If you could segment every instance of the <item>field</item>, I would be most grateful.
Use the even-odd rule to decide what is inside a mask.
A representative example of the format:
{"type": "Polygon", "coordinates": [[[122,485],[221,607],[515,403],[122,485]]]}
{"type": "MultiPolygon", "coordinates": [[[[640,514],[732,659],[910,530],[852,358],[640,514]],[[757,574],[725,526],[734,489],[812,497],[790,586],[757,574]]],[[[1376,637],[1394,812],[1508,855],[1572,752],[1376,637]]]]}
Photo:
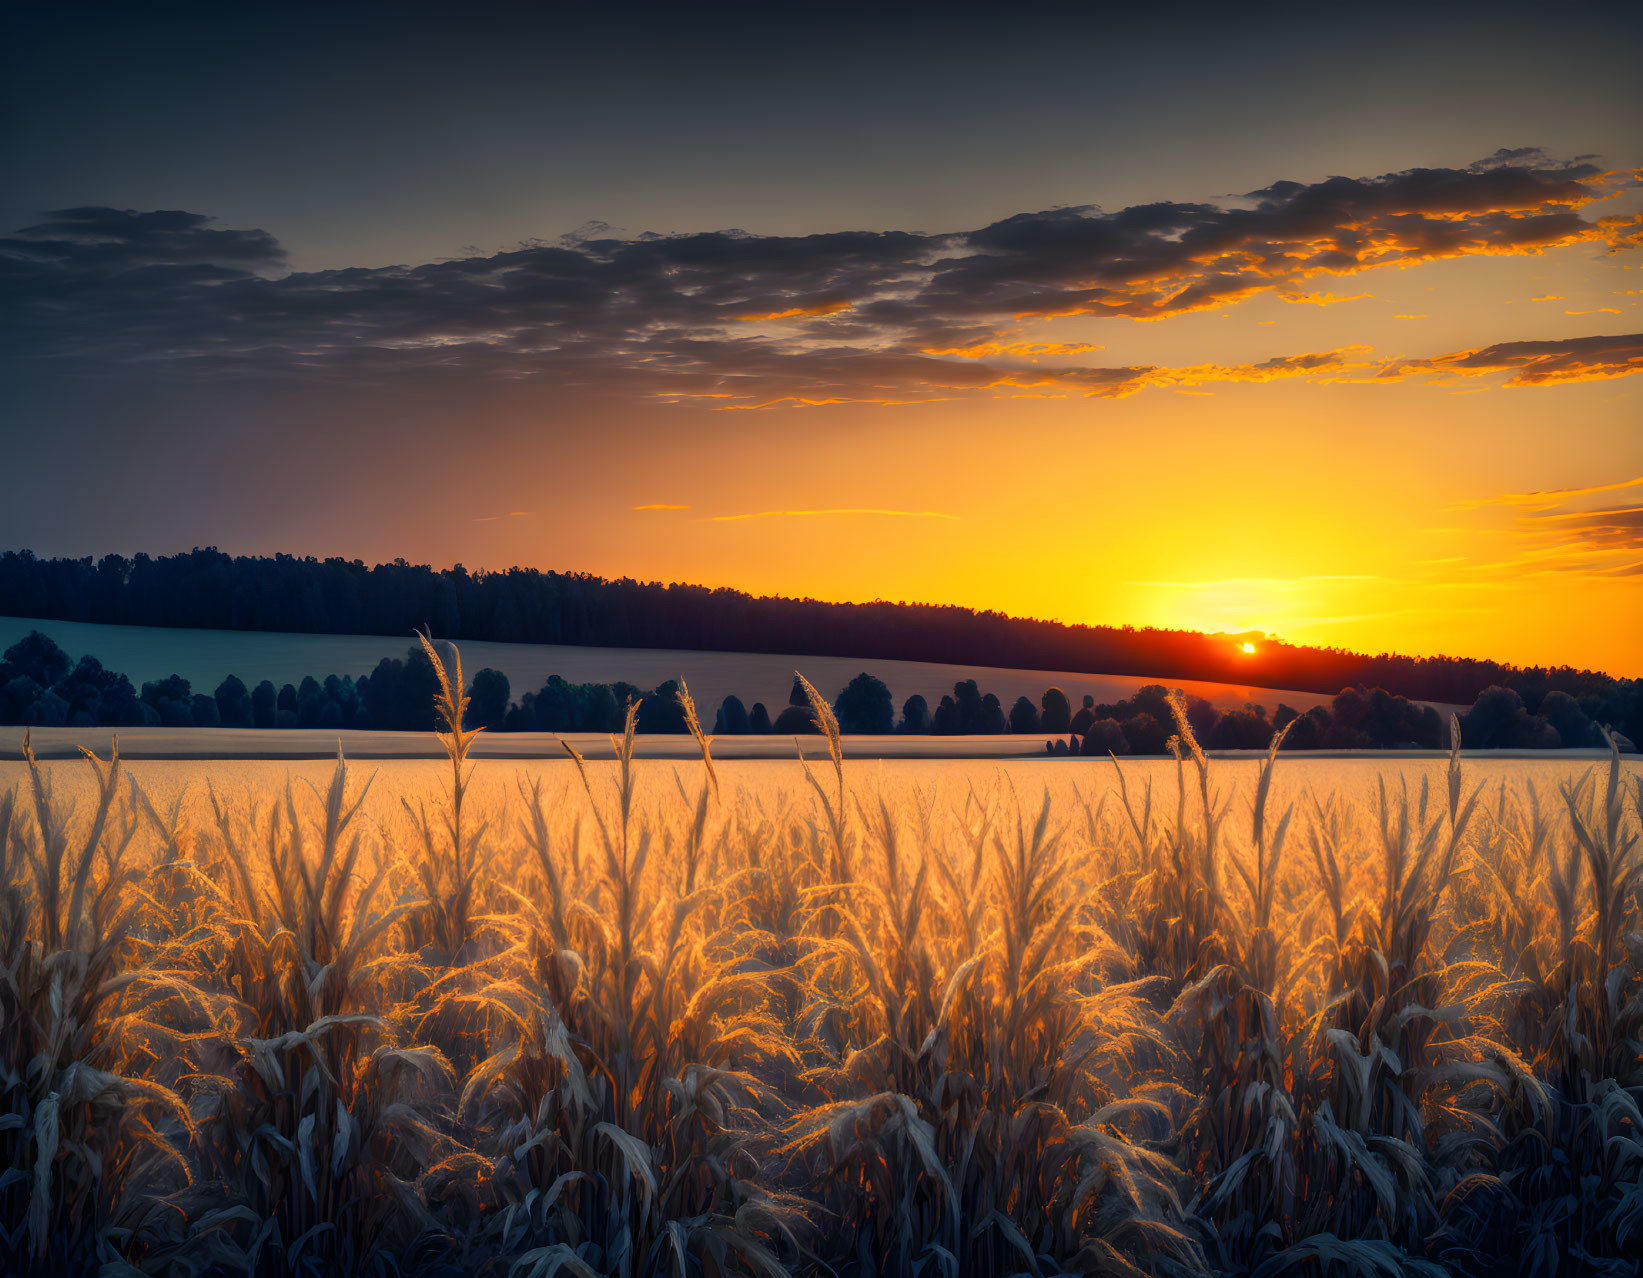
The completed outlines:
{"type": "MultiPolygon", "coordinates": [[[[508,676],[513,698],[538,690],[553,673],[573,683],[624,681],[651,689],[670,679],[684,679],[709,719],[726,696],[737,695],[748,707],[761,700],[773,715],[787,703],[796,666],[830,697],[863,669],[887,682],[898,706],[916,692],[934,705],[961,679],[977,678],[983,691],[996,694],[1007,709],[1022,694],[1036,703],[1047,686],[1060,686],[1077,706],[1085,694],[1102,703],[1118,701],[1147,683],[1166,682],[1227,711],[1255,701],[1274,711],[1281,701],[1301,710],[1326,702],[1329,697],[1307,692],[1197,681],[1054,671],[1016,670],[862,658],[473,642],[462,644],[468,670],[492,667],[508,676]]],[[[101,625],[0,616],[0,652],[36,628],[49,635],[74,658],[89,652],[110,669],[127,674],[135,686],[179,673],[197,692],[211,693],[229,673],[247,682],[300,683],[303,677],[367,675],[383,657],[403,658],[415,637],[294,634],[101,625]]]]}
{"type": "Polygon", "coordinates": [[[1182,720],[1179,760],[847,760],[836,733],[807,741],[809,760],[695,758],[645,761],[631,735],[607,745],[611,760],[477,759],[469,734],[445,735],[441,760],[1,762],[0,1269],[46,1273],[674,1275],[1349,1274],[1636,1274],[1643,1235],[1643,942],[1638,938],[1643,772],[1622,759],[1205,759],[1182,720]]]}

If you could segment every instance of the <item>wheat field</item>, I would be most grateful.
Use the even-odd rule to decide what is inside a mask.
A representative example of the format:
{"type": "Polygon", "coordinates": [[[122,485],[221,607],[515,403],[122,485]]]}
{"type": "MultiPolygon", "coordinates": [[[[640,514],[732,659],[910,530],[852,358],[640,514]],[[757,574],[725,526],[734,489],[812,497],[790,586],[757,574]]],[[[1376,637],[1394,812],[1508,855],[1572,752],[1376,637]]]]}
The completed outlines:
{"type": "Polygon", "coordinates": [[[441,694],[443,763],[227,765],[25,760],[0,774],[0,1269],[45,1274],[899,1275],[956,1278],[1060,1274],[1638,1274],[1643,1247],[1643,947],[1639,921],[1643,775],[1629,762],[1365,763],[1206,760],[1181,713],[1172,761],[851,764],[822,697],[803,762],[718,764],[698,727],[699,763],[645,762],[630,717],[613,762],[470,760],[457,654],[441,694]]]}

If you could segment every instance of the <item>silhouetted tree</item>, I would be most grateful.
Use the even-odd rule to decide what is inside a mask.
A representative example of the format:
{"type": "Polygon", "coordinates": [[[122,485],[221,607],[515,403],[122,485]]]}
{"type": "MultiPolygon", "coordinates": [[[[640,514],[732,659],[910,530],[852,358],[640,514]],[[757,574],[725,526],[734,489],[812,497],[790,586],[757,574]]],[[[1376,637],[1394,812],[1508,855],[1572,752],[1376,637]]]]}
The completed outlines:
{"type": "Polygon", "coordinates": [[[667,680],[658,686],[654,692],[641,700],[637,729],[640,733],[655,734],[680,734],[688,731],[683,711],[678,701],[679,683],[675,680],[667,680]]]}
{"type": "Polygon", "coordinates": [[[749,732],[755,734],[769,734],[772,730],[772,724],[767,710],[763,703],[756,701],[749,712],[749,732]]]}
{"type": "Polygon", "coordinates": [[[82,656],[71,672],[50,690],[68,705],[68,727],[137,726],[143,722],[141,704],[129,680],[125,675],[106,670],[94,656],[82,656]]]}
{"type": "Polygon", "coordinates": [[[1070,702],[1064,691],[1056,685],[1045,689],[1040,703],[1043,713],[1041,721],[1042,731],[1053,734],[1065,733],[1070,730],[1072,712],[1070,702]]]}
{"type": "Polygon", "coordinates": [[[790,694],[788,704],[792,706],[808,708],[809,704],[808,696],[804,689],[802,681],[795,675],[790,694]]]}
{"type": "Polygon", "coordinates": [[[1481,692],[1470,710],[1461,719],[1461,742],[1464,747],[1475,749],[1513,748],[1522,749],[1556,748],[1556,730],[1543,719],[1529,714],[1520,696],[1510,688],[1492,687],[1481,692]]]}
{"type": "MultiPolygon", "coordinates": [[[[1206,699],[1199,697],[1188,697],[1186,701],[1187,719],[1200,743],[1212,740],[1222,716],[1218,708],[1206,699]]],[[[1253,705],[1245,707],[1248,712],[1257,713],[1264,719],[1265,713],[1264,707],[1253,705]]],[[[1167,712],[1169,717],[1166,721],[1173,725],[1173,712],[1167,712]]],[[[1147,712],[1157,716],[1155,711],[1148,708],[1147,712]]],[[[1266,729],[1269,738],[1271,729],[1266,729]]],[[[1228,731],[1249,731],[1245,729],[1228,731]]]]}
{"type": "Polygon", "coordinates": [[[1274,730],[1259,707],[1250,706],[1217,715],[1217,720],[1204,744],[1214,749],[1260,750],[1268,747],[1274,730]]]}
{"type": "Polygon", "coordinates": [[[807,701],[805,706],[790,705],[784,708],[775,721],[772,731],[779,735],[790,735],[813,734],[819,731],[814,723],[812,710],[807,701]]]}
{"type": "Polygon", "coordinates": [[[510,705],[504,719],[504,730],[511,732],[528,732],[538,730],[535,715],[536,694],[527,692],[521,698],[519,703],[510,705]]]}
{"type": "Polygon", "coordinates": [[[1121,726],[1131,754],[1140,755],[1157,755],[1166,753],[1168,737],[1172,734],[1150,714],[1143,712],[1124,720],[1121,726]]]}
{"type": "Polygon", "coordinates": [[[46,727],[60,727],[67,726],[68,704],[52,691],[46,690],[41,692],[27,708],[24,713],[23,722],[31,726],[46,727]]]}
{"type": "Polygon", "coordinates": [[[1313,706],[1304,714],[1281,702],[1273,718],[1273,731],[1278,730],[1293,722],[1280,747],[1285,751],[1315,750],[1321,748],[1330,725],[1330,710],[1323,706],[1313,706]]]}
{"type": "Polygon", "coordinates": [[[0,681],[8,682],[20,676],[30,678],[43,689],[50,688],[68,675],[71,664],[69,657],[50,637],[37,630],[32,631],[5,650],[3,663],[0,663],[0,681]]]}
{"type": "Polygon", "coordinates": [[[928,734],[931,730],[931,718],[928,703],[922,695],[912,694],[903,704],[899,730],[904,733],[919,735],[928,734]]]}
{"type": "Polygon", "coordinates": [[[311,674],[303,678],[297,689],[297,710],[299,727],[307,728],[320,726],[320,719],[325,699],[322,687],[311,674]]]}
{"type": "Polygon", "coordinates": [[[1602,739],[1591,718],[1572,695],[1564,691],[1555,689],[1546,693],[1540,701],[1538,712],[1558,733],[1562,746],[1569,748],[1576,748],[1603,745],[1602,739]]]}
{"type": "Polygon", "coordinates": [[[251,698],[243,682],[231,673],[218,686],[214,695],[218,719],[222,727],[235,728],[249,728],[253,726],[251,698]]]}
{"type": "Polygon", "coordinates": [[[141,700],[154,711],[160,725],[170,727],[194,727],[192,696],[189,681],[174,674],[162,680],[147,682],[142,687],[141,700]]]}
{"type": "Polygon", "coordinates": [[[36,680],[26,675],[15,675],[0,687],[0,720],[10,724],[23,723],[30,708],[45,691],[36,680]]]}
{"type": "Polygon", "coordinates": [[[507,677],[500,671],[487,667],[475,672],[469,691],[469,705],[464,726],[470,728],[477,726],[496,731],[502,727],[510,699],[510,686],[507,677]]]}
{"type": "Polygon", "coordinates": [[[747,734],[750,730],[749,714],[742,701],[733,694],[724,699],[719,712],[719,717],[721,724],[720,730],[725,733],[734,735],[747,734]]]}
{"type": "Polygon", "coordinates": [[[1111,718],[1101,718],[1094,721],[1082,741],[1081,751],[1083,755],[1105,756],[1110,752],[1116,755],[1124,755],[1130,752],[1129,742],[1121,725],[1111,718]]]}
{"type": "MultiPolygon", "coordinates": [[[[419,646],[407,649],[406,659],[383,658],[370,674],[359,681],[356,690],[373,727],[387,730],[432,731],[435,725],[434,699],[438,689],[438,676],[419,646]]],[[[287,685],[279,693],[278,712],[282,715],[289,712],[295,721],[297,695],[295,689],[287,685]]]]}
{"type": "Polygon", "coordinates": [[[251,695],[252,726],[259,729],[271,729],[275,727],[277,692],[271,681],[263,680],[257,684],[251,695]]]}
{"type": "Polygon", "coordinates": [[[214,697],[203,693],[193,694],[191,701],[191,718],[192,726],[200,728],[214,728],[222,726],[217,703],[214,697]]]}
{"type": "Polygon", "coordinates": [[[1041,730],[1041,721],[1039,711],[1030,698],[1023,695],[1019,697],[1012,707],[1009,717],[1009,729],[1012,733],[1021,734],[1035,733],[1041,730]]]}
{"type": "Polygon", "coordinates": [[[864,671],[852,679],[836,698],[833,708],[842,733],[886,734],[891,732],[894,724],[894,708],[890,690],[886,684],[864,671]]]}

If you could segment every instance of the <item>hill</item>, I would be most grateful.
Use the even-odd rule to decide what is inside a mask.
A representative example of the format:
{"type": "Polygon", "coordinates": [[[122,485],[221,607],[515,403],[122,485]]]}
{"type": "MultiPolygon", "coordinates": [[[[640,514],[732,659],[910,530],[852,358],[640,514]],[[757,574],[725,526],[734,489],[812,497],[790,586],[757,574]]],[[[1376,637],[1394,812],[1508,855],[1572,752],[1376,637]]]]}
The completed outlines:
{"type": "MultiPolygon", "coordinates": [[[[466,672],[492,667],[507,675],[514,696],[537,689],[554,673],[572,683],[631,683],[648,688],[683,677],[708,715],[730,694],[777,709],[786,705],[796,667],[830,696],[865,669],[888,684],[898,703],[916,693],[934,704],[961,679],[973,678],[1008,705],[1024,694],[1036,703],[1048,685],[1060,686],[1077,706],[1085,694],[1100,702],[1118,701],[1153,680],[1142,676],[1121,676],[832,657],[813,654],[726,653],[671,649],[641,649],[464,641],[461,645],[466,672]]],[[[231,673],[251,682],[300,683],[304,676],[367,676],[383,657],[404,657],[412,636],[322,635],[86,624],[0,616],[0,652],[35,629],[46,632],[71,655],[94,654],[108,667],[125,673],[137,687],[178,673],[197,690],[209,692],[231,673]]],[[[1175,679],[1172,684],[1227,711],[1255,701],[1274,712],[1281,701],[1303,710],[1327,699],[1313,693],[1175,679]]]]}
{"type": "Polygon", "coordinates": [[[1351,685],[1373,686],[1417,700],[1469,705],[1485,687],[1530,679],[1526,700],[1547,686],[1578,696],[1606,694],[1616,681],[1599,673],[1564,669],[1526,672],[1502,663],[1463,658],[1363,654],[1289,644],[1259,635],[1254,655],[1244,653],[1241,636],[1157,629],[1071,625],[956,607],[902,602],[841,603],[749,595],[739,591],[513,568],[494,572],[412,565],[401,560],[372,567],[339,558],[231,557],[212,548],[165,557],[42,559],[25,550],[0,553],[0,615],[89,623],[341,635],[404,635],[420,627],[454,640],[848,658],[855,662],[913,661],[977,669],[1098,672],[1107,675],[1303,690],[1326,696],[1351,685]]]}

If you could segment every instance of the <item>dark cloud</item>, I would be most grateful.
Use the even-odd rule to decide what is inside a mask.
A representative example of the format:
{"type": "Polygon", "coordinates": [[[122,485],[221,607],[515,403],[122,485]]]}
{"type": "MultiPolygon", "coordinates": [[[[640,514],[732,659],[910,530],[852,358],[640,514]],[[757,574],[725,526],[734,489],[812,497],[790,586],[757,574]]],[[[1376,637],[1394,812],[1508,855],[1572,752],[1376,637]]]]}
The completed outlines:
{"type": "Polygon", "coordinates": [[[1643,370],[1643,334],[1632,334],[1500,343],[1474,351],[1463,351],[1425,359],[1397,361],[1384,367],[1377,376],[1384,379],[1395,379],[1415,374],[1439,374],[1474,375],[1509,372],[1508,385],[1533,386],[1619,377],[1643,370]]]}
{"type": "Polygon", "coordinates": [[[286,255],[272,235],[260,230],[235,230],[212,227],[213,218],[180,210],[138,211],[92,207],[60,210],[50,215],[46,221],[24,228],[5,240],[7,256],[73,267],[81,271],[97,269],[110,274],[150,266],[220,264],[248,269],[280,267],[286,255]]]}
{"type": "MultiPolygon", "coordinates": [[[[1615,246],[1643,241],[1641,219],[1582,216],[1618,179],[1586,161],[1557,165],[1538,152],[1514,150],[1464,170],[1412,170],[1376,178],[1277,183],[1248,195],[1245,206],[1157,203],[1107,213],[1091,206],[1025,213],[964,233],[856,232],[773,238],[739,232],[621,237],[596,224],[560,242],[423,265],[283,273],[283,250],[267,232],[223,229],[199,213],[66,209],[0,241],[0,337],[11,360],[162,366],[175,375],[372,379],[424,368],[503,378],[538,378],[640,394],[770,396],[1058,385],[1087,394],[1124,394],[1143,385],[1180,384],[1190,370],[1020,366],[930,354],[985,343],[1022,317],[1078,315],[1161,319],[1267,292],[1296,297],[1307,279],[1474,253],[1526,253],[1565,243],[1615,246]]],[[[1539,350],[1547,343],[1519,343],[1399,365],[1398,373],[1507,369],[1518,384],[1571,379],[1614,359],[1613,353],[1539,350]]],[[[1293,357],[1317,363],[1220,370],[1233,380],[1339,369],[1339,352],[1293,357]]]]}
{"type": "Polygon", "coordinates": [[[1573,537],[1586,544],[1601,548],[1634,550],[1643,549],[1643,505],[1541,515],[1534,517],[1549,528],[1554,528],[1562,536],[1573,537]]]}

